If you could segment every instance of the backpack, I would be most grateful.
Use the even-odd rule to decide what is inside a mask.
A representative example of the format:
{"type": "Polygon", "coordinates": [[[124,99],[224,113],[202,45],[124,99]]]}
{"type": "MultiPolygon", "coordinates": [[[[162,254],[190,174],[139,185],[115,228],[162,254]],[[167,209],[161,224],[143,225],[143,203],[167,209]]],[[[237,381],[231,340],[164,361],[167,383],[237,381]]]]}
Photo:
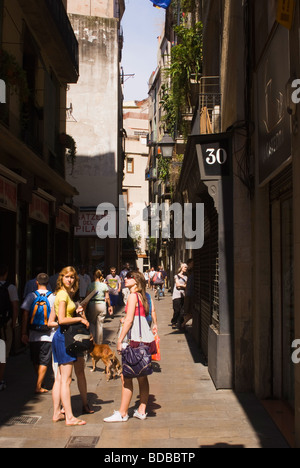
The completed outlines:
{"type": "Polygon", "coordinates": [[[154,276],[153,279],[153,283],[156,284],[163,284],[164,282],[164,280],[163,280],[161,272],[157,272],[154,276]]]}
{"type": "Polygon", "coordinates": [[[150,294],[146,292],[146,295],[147,301],[149,305],[149,314],[146,318],[148,323],[151,324],[152,322],[152,303],[150,294]]]}
{"type": "Polygon", "coordinates": [[[49,291],[45,294],[41,294],[37,291],[33,292],[36,296],[31,306],[29,313],[30,323],[29,327],[31,330],[42,331],[49,331],[48,322],[49,317],[51,312],[51,307],[48,298],[53,293],[49,291]]]}
{"type": "Polygon", "coordinates": [[[12,304],[10,300],[9,292],[8,290],[9,284],[10,283],[6,282],[5,283],[0,285],[0,328],[6,325],[6,324],[12,316],[12,304]]]}

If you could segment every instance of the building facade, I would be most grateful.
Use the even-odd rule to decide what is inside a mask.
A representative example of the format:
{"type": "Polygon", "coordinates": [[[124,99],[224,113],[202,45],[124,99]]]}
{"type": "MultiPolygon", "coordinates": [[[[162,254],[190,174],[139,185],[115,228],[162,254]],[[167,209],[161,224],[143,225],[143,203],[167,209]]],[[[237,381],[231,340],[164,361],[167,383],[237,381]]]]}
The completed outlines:
{"type": "Polygon", "coordinates": [[[52,275],[58,261],[68,264],[72,261],[73,235],[74,227],[77,223],[77,213],[71,201],[78,191],[65,180],[65,148],[60,141],[60,135],[66,131],[66,89],[69,83],[76,83],[79,75],[78,52],[78,44],[66,12],[66,2],[46,0],[39,1],[3,0],[0,4],[0,77],[2,85],[0,112],[0,251],[1,262],[8,263],[11,281],[17,285],[22,298],[25,282],[35,276],[37,269],[42,269],[52,275]]]}
{"type": "Polygon", "coordinates": [[[66,179],[77,188],[79,195],[73,199],[79,210],[79,225],[75,232],[75,263],[85,265],[91,272],[96,267],[106,271],[114,264],[119,269],[121,253],[118,238],[98,237],[97,232],[97,225],[104,213],[97,215],[97,207],[106,202],[115,208],[108,216],[118,216],[119,200],[121,193],[123,170],[122,97],[120,63],[123,40],[120,22],[125,9],[124,0],[110,1],[90,0],[86,2],[75,0],[68,0],[68,14],[79,44],[80,79],[75,87],[71,85],[68,92],[67,103],[69,111],[67,123],[67,133],[76,140],[77,153],[75,166],[69,165],[66,179]]]}
{"type": "Polygon", "coordinates": [[[128,217],[128,228],[129,236],[123,240],[122,257],[122,264],[130,263],[132,267],[137,268],[142,272],[149,270],[148,244],[147,240],[148,234],[148,221],[143,219],[143,212],[149,203],[148,184],[145,179],[145,175],[148,159],[148,150],[147,143],[149,111],[149,98],[142,101],[124,102],[123,109],[123,115],[124,129],[126,133],[125,146],[125,163],[123,185],[124,206],[127,207],[128,217]]]}
{"type": "Polygon", "coordinates": [[[171,201],[192,204],[195,215],[197,203],[204,205],[203,235],[204,243],[200,249],[186,249],[186,238],[176,239],[168,246],[174,266],[192,257],[194,261],[194,310],[192,332],[207,362],[210,374],[217,388],[232,388],[238,392],[254,392],[269,411],[281,411],[286,422],[293,421],[288,430],[293,444],[300,447],[300,417],[299,412],[300,384],[300,370],[297,357],[297,340],[299,336],[299,296],[297,287],[300,269],[299,246],[299,219],[297,209],[299,194],[299,102],[296,85],[300,76],[299,53],[299,27],[300,11],[298,2],[264,1],[195,1],[186,3],[174,2],[167,13],[167,19],[174,16],[188,26],[199,20],[203,22],[203,59],[201,76],[198,83],[197,99],[192,103],[193,119],[186,143],[180,177],[171,201]]]}

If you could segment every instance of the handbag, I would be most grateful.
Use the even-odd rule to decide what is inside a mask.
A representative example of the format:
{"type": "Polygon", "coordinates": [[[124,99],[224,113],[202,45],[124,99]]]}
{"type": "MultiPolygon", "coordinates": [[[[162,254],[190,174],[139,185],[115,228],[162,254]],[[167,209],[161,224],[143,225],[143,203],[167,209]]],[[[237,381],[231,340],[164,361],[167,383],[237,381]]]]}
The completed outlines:
{"type": "Polygon", "coordinates": [[[145,345],[142,341],[140,308],[139,299],[138,300],[139,322],[140,342],[139,347],[133,348],[129,345],[122,351],[122,373],[125,378],[136,378],[150,375],[153,373],[152,362],[152,357],[150,353],[149,346],[145,345]]]}
{"type": "Polygon", "coordinates": [[[89,350],[91,346],[91,336],[90,331],[84,324],[80,323],[76,323],[68,326],[61,327],[61,330],[64,335],[66,352],[72,356],[76,357],[77,355],[89,350]]]}

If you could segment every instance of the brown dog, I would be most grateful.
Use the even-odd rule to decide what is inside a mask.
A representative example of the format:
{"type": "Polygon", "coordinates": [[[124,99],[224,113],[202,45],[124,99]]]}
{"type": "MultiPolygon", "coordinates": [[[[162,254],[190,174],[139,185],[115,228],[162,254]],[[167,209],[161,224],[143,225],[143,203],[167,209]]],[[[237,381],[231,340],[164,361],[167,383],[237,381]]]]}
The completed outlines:
{"type": "Polygon", "coordinates": [[[101,359],[105,366],[105,371],[107,378],[107,382],[113,377],[115,380],[116,375],[121,375],[122,371],[122,367],[118,359],[115,354],[110,348],[107,344],[97,345],[95,344],[93,349],[90,355],[92,357],[93,367],[91,372],[96,372],[96,366],[97,362],[101,359]]]}

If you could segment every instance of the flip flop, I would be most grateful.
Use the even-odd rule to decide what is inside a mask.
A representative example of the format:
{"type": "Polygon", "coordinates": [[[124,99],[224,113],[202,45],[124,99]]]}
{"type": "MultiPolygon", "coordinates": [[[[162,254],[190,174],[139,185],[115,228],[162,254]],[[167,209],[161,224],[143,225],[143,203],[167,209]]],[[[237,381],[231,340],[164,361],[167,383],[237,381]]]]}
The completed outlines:
{"type": "Polygon", "coordinates": [[[81,420],[77,420],[75,423],[71,424],[66,424],[67,427],[79,426],[83,426],[87,424],[86,421],[81,420]]]}

